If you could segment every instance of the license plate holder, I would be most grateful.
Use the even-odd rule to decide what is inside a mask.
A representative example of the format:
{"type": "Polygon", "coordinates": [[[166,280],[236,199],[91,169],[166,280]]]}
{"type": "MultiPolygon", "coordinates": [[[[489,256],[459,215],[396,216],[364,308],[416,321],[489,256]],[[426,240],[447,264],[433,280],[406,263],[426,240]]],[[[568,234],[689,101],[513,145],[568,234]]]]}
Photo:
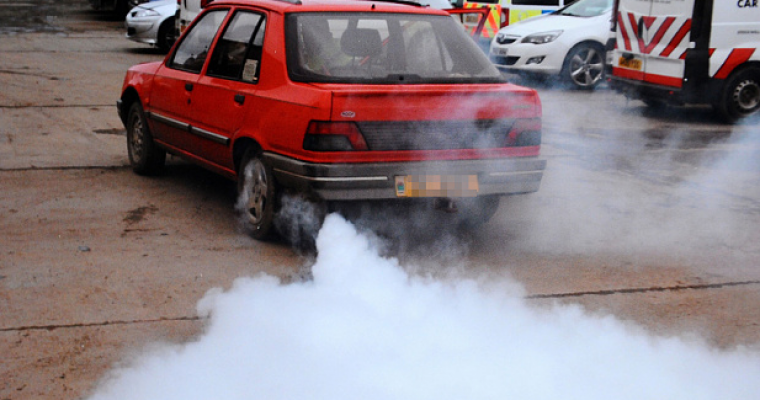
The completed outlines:
{"type": "Polygon", "coordinates": [[[642,61],[638,59],[632,58],[620,57],[619,60],[618,65],[623,68],[626,68],[635,70],[640,71],[642,68],[642,61]]]}

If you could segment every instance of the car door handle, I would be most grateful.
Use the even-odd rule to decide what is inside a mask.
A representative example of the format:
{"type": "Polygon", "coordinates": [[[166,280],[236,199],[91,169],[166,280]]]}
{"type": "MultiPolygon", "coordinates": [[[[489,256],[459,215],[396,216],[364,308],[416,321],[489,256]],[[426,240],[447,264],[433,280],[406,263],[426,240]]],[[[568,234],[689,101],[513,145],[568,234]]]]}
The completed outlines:
{"type": "Polygon", "coordinates": [[[192,91],[194,86],[193,83],[187,82],[185,84],[185,90],[188,91],[192,91]]]}
{"type": "Polygon", "coordinates": [[[242,94],[236,94],[234,97],[234,101],[239,104],[242,105],[243,105],[245,100],[245,96],[242,94]]]}

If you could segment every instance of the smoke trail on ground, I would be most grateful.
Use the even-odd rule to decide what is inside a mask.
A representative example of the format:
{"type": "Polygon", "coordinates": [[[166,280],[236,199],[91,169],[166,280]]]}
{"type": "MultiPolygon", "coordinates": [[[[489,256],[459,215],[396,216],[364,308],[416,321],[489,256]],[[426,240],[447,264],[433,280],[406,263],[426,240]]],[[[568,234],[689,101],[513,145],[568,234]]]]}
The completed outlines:
{"type": "Polygon", "coordinates": [[[198,304],[199,315],[209,318],[205,332],[195,341],[150,350],[111,372],[92,395],[91,400],[112,399],[212,399],[393,399],[589,399],[755,399],[760,391],[760,355],[741,351],[718,351],[699,343],[677,338],[655,337],[611,317],[591,316],[576,306],[532,307],[523,300],[521,290],[512,282],[480,282],[472,280],[442,280],[408,274],[396,259],[381,256],[371,239],[337,215],[328,215],[316,241],[319,253],[313,268],[313,280],[286,284],[269,275],[238,279],[229,291],[212,290],[198,304]]]}

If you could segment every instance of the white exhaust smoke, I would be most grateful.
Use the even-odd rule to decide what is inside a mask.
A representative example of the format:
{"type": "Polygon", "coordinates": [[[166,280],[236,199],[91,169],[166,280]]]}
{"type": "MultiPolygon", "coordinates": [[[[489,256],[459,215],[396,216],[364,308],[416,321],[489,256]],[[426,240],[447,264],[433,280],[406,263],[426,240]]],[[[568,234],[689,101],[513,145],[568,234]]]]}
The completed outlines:
{"type": "Polygon", "coordinates": [[[379,400],[514,399],[637,399],[756,399],[760,393],[760,355],[745,351],[718,351],[703,344],[678,338],[653,337],[637,327],[628,326],[612,317],[593,317],[576,306],[534,307],[526,303],[513,282],[483,284],[472,280],[445,281],[409,275],[394,259],[380,256],[369,238],[337,215],[328,215],[317,239],[318,255],[313,271],[313,280],[286,284],[271,276],[238,279],[229,291],[211,291],[198,303],[199,314],[209,318],[205,332],[196,341],[166,347],[146,353],[124,367],[113,370],[90,399],[180,400],[207,399],[379,400]]]}

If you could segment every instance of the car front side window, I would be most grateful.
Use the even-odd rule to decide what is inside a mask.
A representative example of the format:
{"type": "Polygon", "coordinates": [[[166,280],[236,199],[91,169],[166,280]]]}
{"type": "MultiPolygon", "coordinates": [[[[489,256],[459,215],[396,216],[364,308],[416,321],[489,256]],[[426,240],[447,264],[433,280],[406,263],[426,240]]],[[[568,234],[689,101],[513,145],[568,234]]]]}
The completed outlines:
{"type": "Polygon", "coordinates": [[[216,10],[207,13],[195,24],[187,34],[179,45],[168,64],[169,67],[199,74],[208,55],[208,51],[219,29],[227,14],[228,10],[216,10]]]}
{"type": "Polygon", "coordinates": [[[240,79],[250,82],[257,82],[259,73],[265,23],[265,19],[263,15],[255,13],[242,11],[235,14],[215,48],[207,71],[208,75],[232,79],[240,79]]]}

